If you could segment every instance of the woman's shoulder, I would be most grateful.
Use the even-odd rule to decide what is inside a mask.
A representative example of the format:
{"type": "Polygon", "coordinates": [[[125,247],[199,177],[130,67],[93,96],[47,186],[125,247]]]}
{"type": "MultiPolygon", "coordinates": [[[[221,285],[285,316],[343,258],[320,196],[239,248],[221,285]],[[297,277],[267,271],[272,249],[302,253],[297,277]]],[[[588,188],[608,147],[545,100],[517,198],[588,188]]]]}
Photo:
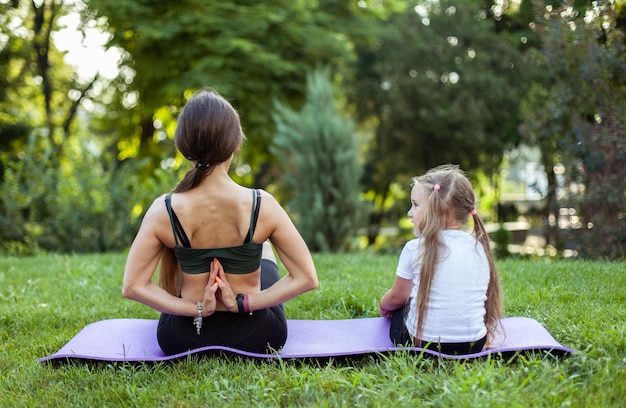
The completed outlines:
{"type": "Polygon", "coordinates": [[[261,208],[266,207],[278,207],[282,208],[281,204],[279,202],[272,193],[260,188],[257,188],[252,190],[257,191],[260,193],[261,201],[261,208]]]}
{"type": "Polygon", "coordinates": [[[250,190],[252,190],[256,192],[258,191],[263,198],[266,197],[270,198],[275,200],[275,197],[269,192],[261,188],[254,188],[250,190]]]}
{"type": "Polygon", "coordinates": [[[146,216],[150,213],[154,213],[155,211],[158,213],[162,212],[159,210],[167,208],[165,206],[166,199],[170,196],[171,196],[171,193],[164,193],[154,199],[146,211],[146,216]]]}
{"type": "Polygon", "coordinates": [[[153,230],[157,236],[160,232],[168,230],[170,223],[169,216],[165,204],[165,199],[168,194],[163,194],[155,198],[148,208],[144,212],[141,223],[143,230],[153,230]]]}

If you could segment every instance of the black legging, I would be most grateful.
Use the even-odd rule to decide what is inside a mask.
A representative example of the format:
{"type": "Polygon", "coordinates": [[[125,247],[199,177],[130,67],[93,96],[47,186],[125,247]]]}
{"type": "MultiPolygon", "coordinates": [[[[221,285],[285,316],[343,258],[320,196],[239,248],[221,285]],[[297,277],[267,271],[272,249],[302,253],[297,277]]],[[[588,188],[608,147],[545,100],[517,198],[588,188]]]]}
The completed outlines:
{"type": "Polygon", "coordinates": [[[444,343],[419,341],[415,341],[406,328],[405,321],[405,310],[409,310],[406,306],[394,311],[391,318],[390,337],[391,341],[397,346],[416,346],[429,349],[443,354],[452,355],[458,355],[471,354],[479,352],[483,349],[486,342],[486,336],[481,339],[472,342],[452,343],[444,343]]]}
{"type": "MultiPolygon", "coordinates": [[[[287,323],[284,311],[283,304],[256,311],[252,314],[244,313],[233,313],[226,311],[218,311],[207,317],[203,318],[203,325],[199,336],[193,323],[193,317],[179,316],[161,313],[157,329],[157,339],[162,350],[168,355],[176,354],[204,346],[215,345],[226,346],[250,352],[264,353],[280,349],[285,343],[287,336],[287,323]]],[[[265,289],[271,286],[279,280],[278,266],[272,261],[263,259],[261,265],[261,289],[265,289]]]]}

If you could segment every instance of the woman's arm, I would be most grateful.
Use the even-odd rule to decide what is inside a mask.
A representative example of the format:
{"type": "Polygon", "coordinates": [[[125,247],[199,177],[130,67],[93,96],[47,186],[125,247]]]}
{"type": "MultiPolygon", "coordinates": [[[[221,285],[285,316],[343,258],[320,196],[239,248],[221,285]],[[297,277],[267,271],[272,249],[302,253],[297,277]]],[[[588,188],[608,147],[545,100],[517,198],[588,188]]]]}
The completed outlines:
{"type": "Polygon", "coordinates": [[[413,285],[412,280],[401,278],[397,276],[396,277],[391,289],[389,289],[381,299],[379,306],[381,316],[389,318],[392,312],[400,308],[405,305],[410,295],[413,285]]]}
{"type": "Polygon", "coordinates": [[[269,238],[279,258],[287,270],[287,274],[271,287],[257,293],[249,294],[248,299],[249,305],[252,310],[259,310],[283,303],[302,293],[315,289],[318,285],[317,275],[311,254],[304,240],[287,214],[270,193],[263,192],[263,202],[257,228],[258,236],[269,238]]]}
{"type": "MultiPolygon", "coordinates": [[[[146,213],[128,254],[124,273],[122,295],[127,298],[140,302],[158,311],[176,315],[189,316],[196,316],[198,309],[196,303],[180,298],[171,295],[151,280],[157,267],[162,251],[165,247],[159,236],[172,233],[169,220],[162,197],[154,201],[146,213]]],[[[203,315],[207,316],[215,311],[215,299],[214,294],[217,288],[213,286],[217,272],[216,268],[212,268],[207,289],[213,293],[213,299],[205,294],[203,305],[203,315]]]]}

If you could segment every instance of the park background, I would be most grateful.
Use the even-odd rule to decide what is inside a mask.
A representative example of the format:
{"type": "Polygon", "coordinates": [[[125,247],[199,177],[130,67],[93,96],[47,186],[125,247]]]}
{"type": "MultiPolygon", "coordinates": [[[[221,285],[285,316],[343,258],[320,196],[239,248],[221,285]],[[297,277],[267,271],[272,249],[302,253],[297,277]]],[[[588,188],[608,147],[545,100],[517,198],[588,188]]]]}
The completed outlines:
{"type": "Polygon", "coordinates": [[[170,190],[190,166],[176,151],[173,142],[176,115],[195,88],[209,87],[226,96],[240,112],[247,141],[231,172],[241,184],[269,190],[285,205],[313,251],[397,251],[411,233],[406,221],[410,178],[444,162],[458,164],[471,175],[480,203],[479,214],[490,226],[500,254],[506,256],[510,245],[521,255],[571,256],[623,260],[626,170],[624,37],[625,1],[389,1],[174,1],[7,1],[1,1],[0,156],[0,246],[5,253],[23,255],[40,252],[101,252],[125,250],[132,240],[145,210],[155,197],[170,190]],[[100,54],[84,49],[92,70],[80,69],[75,43],[94,44],[94,37],[104,49],[100,54]],[[529,231],[535,239],[528,250],[522,246],[529,231]]]}
{"type": "Polygon", "coordinates": [[[1,0],[0,7],[0,228],[3,371],[10,405],[46,405],[59,405],[64,399],[75,405],[197,405],[205,396],[235,396],[265,405],[326,405],[385,405],[385,401],[470,406],[481,405],[479,397],[468,398],[467,390],[479,390],[485,404],[521,406],[531,392],[530,405],[616,406],[625,397],[624,216],[626,209],[626,55],[624,45],[626,1],[434,0],[157,1],[143,0],[37,1],[1,0]],[[505,286],[507,314],[536,317],[564,344],[585,352],[563,363],[540,356],[512,363],[493,361],[472,366],[412,360],[408,368],[399,358],[347,367],[301,367],[298,378],[290,366],[260,368],[241,361],[225,368],[236,379],[242,366],[268,381],[242,391],[241,384],[215,379],[189,394],[176,394],[172,402],[148,377],[153,376],[171,391],[179,385],[169,376],[197,374],[202,368],[216,370],[216,362],[175,368],[81,367],[55,371],[37,365],[36,359],[53,352],[89,321],[117,317],[154,317],[151,310],[120,299],[123,257],[151,200],[171,189],[190,167],[172,144],[176,118],[186,99],[199,87],[211,87],[229,99],[240,113],[247,140],[231,171],[234,178],[245,185],[267,189],[284,204],[313,252],[320,275],[320,289],[293,302],[290,318],[355,318],[376,315],[376,298],[390,285],[398,252],[412,233],[406,218],[411,178],[442,162],[459,164],[471,176],[479,201],[479,214],[488,224],[505,286]],[[99,69],[87,71],[77,65],[68,40],[89,42],[96,35],[103,52],[89,56],[99,69]],[[442,386],[413,383],[414,391],[383,391],[384,385],[409,376],[415,369],[442,386]],[[66,385],[77,380],[96,388],[90,398],[66,385]],[[292,389],[309,396],[302,401],[292,389]],[[107,382],[116,396],[107,395],[107,382]]]}

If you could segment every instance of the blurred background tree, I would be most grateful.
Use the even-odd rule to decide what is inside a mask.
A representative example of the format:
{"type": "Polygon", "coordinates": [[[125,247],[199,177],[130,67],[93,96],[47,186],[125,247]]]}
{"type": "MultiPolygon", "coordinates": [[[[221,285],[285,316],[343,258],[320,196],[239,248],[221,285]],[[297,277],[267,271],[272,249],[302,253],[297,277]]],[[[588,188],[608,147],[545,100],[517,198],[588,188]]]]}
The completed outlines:
{"type": "Polygon", "coordinates": [[[274,128],[270,110],[275,100],[295,106],[303,105],[306,76],[309,69],[319,64],[329,64],[340,71],[352,57],[350,33],[359,36],[354,20],[372,18],[366,9],[355,7],[353,2],[299,0],[295,1],[238,1],[170,0],[164,1],[88,0],[84,16],[85,20],[101,19],[106,30],[111,34],[110,44],[124,49],[127,54],[122,64],[122,74],[117,82],[117,98],[108,108],[107,122],[119,130],[123,143],[121,157],[152,157],[159,163],[162,147],[154,143],[155,120],[164,123],[172,119],[183,104],[189,90],[204,86],[212,87],[229,99],[240,113],[244,130],[248,137],[247,148],[241,153],[251,172],[246,181],[264,185],[270,182],[265,177],[273,160],[268,151],[274,128]]]}
{"type": "Polygon", "coordinates": [[[2,2],[0,55],[3,73],[0,85],[0,132],[2,151],[0,155],[1,170],[0,199],[0,239],[4,248],[12,248],[19,253],[31,253],[39,248],[62,251],[101,251],[125,247],[128,243],[127,235],[134,230],[126,189],[122,194],[114,194],[121,185],[113,181],[128,179],[108,170],[116,167],[105,155],[99,154],[96,140],[85,134],[87,116],[80,120],[79,116],[88,113],[80,109],[95,98],[93,90],[99,79],[98,75],[87,79],[80,78],[75,69],[64,62],[63,54],[54,43],[54,35],[61,27],[59,20],[68,14],[79,12],[78,4],[56,1],[20,2],[2,2]]]}
{"type": "Polygon", "coordinates": [[[556,180],[549,179],[551,186],[551,228],[555,246],[563,249],[565,238],[583,255],[591,258],[604,257],[615,259],[623,258],[626,245],[626,231],[623,226],[626,209],[626,52],[623,30],[618,29],[618,14],[609,2],[597,2],[584,13],[577,12],[571,0],[558,7],[546,7],[539,2],[535,2],[538,17],[536,31],[541,42],[541,48],[531,55],[537,67],[547,73],[549,81],[537,82],[523,105],[522,134],[528,143],[540,146],[545,167],[552,170],[557,162],[564,166],[566,176],[560,199],[556,199],[556,180]],[[561,207],[575,222],[559,226],[561,207]]]}
{"type": "Polygon", "coordinates": [[[336,252],[340,250],[350,249],[350,242],[356,237],[362,213],[360,176],[362,169],[359,159],[359,145],[354,122],[339,111],[332,83],[330,68],[319,68],[307,76],[306,102],[299,112],[278,102],[275,111],[276,133],[272,142],[273,150],[283,169],[282,178],[292,195],[286,200],[286,208],[294,218],[295,223],[312,251],[336,252]]]}
{"type": "Polygon", "coordinates": [[[401,180],[405,189],[409,178],[441,163],[456,163],[469,172],[483,172],[490,176],[497,174],[504,150],[518,144],[519,136],[516,128],[519,122],[517,105],[528,86],[521,55],[509,35],[496,35],[494,21],[479,1],[463,1],[442,0],[437,2],[421,2],[393,16],[380,27],[380,35],[372,42],[358,48],[359,56],[352,98],[357,105],[356,112],[361,121],[371,120],[376,123],[375,133],[367,149],[365,181],[369,196],[374,203],[369,222],[369,243],[374,243],[381,227],[388,222],[387,216],[398,217],[387,210],[393,184],[401,180]]]}

